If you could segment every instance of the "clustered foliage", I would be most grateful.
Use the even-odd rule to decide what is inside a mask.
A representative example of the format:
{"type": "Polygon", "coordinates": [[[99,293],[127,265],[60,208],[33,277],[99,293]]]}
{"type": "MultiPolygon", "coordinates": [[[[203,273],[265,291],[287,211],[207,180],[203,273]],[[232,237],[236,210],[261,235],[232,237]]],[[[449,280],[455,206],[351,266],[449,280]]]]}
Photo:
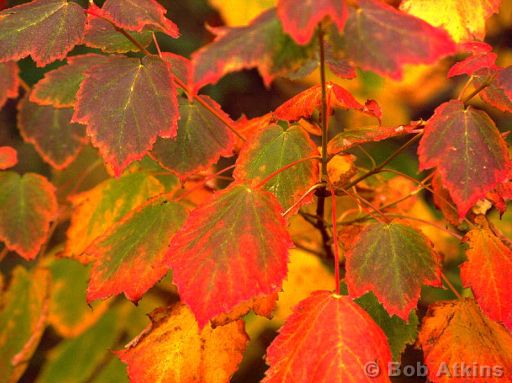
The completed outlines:
{"type": "MultiPolygon", "coordinates": [[[[379,0],[278,0],[276,6],[264,9],[246,26],[208,27],[216,38],[187,57],[160,50],[159,38],[180,38],[179,30],[156,0],[111,0],[83,5],[67,0],[34,0],[0,10],[0,107],[16,99],[18,132],[53,170],[50,175],[15,171],[19,153],[10,146],[0,147],[0,262],[23,257],[0,275],[0,382],[14,382],[22,377],[47,327],[62,339],[42,365],[37,378],[42,382],[227,382],[239,368],[258,321],[255,315],[274,317],[280,332],[266,349],[264,382],[389,382],[389,362],[398,361],[408,345],[421,349],[432,383],[452,382],[450,376],[437,374],[443,364],[498,366],[502,374],[485,382],[512,381],[512,246],[489,217],[496,211],[503,215],[512,196],[512,168],[507,141],[485,108],[512,113],[512,67],[499,67],[493,47],[484,42],[486,20],[500,10],[501,0],[404,0],[396,7],[379,0]],[[368,71],[399,81],[409,65],[432,65],[449,62],[447,77],[468,78],[458,97],[453,90],[428,120],[406,121],[396,126],[382,125],[386,119],[377,100],[360,101],[343,85],[368,71]],[[258,70],[266,87],[281,77],[304,78],[316,69],[320,80],[263,116],[233,120],[216,101],[200,92],[204,86],[214,84],[230,72],[253,68],[258,70]],[[464,249],[466,260],[449,272],[441,248],[424,228],[452,237],[464,249]],[[419,180],[392,167],[392,161],[417,145],[419,180]],[[55,62],[38,82],[30,86],[21,79],[19,61],[29,56],[39,68],[55,62]],[[365,147],[396,140],[403,144],[378,164],[365,147]],[[421,197],[425,207],[430,197],[443,216],[441,221],[412,208],[411,201],[421,197]],[[416,310],[425,286],[437,287],[438,297],[427,302],[428,312],[416,310]],[[333,116],[355,113],[364,124],[339,128],[333,116]],[[364,364],[374,362],[381,373],[372,377],[364,364]],[[302,285],[304,278],[314,278],[308,291],[302,285]],[[152,322],[138,335],[145,325],[145,312],[152,322]],[[141,302],[137,309],[126,301],[141,302]]],[[[256,7],[263,2],[252,0],[245,3],[256,7]]],[[[464,381],[484,382],[477,376],[464,381]]]]}

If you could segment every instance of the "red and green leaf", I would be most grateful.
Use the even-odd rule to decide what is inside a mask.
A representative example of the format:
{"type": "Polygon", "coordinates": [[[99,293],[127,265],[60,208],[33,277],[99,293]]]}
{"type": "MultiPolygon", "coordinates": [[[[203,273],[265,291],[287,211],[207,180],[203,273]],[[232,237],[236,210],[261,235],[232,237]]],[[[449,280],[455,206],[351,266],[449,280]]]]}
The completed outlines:
{"type": "Polygon", "coordinates": [[[98,147],[102,156],[113,168],[116,175],[120,174],[130,163],[143,157],[152,147],[158,136],[163,137],[174,137],[177,131],[178,111],[175,88],[172,74],[169,64],[153,55],[141,59],[115,56],[105,63],[96,65],[87,71],[77,96],[77,102],[73,121],[87,125],[87,132],[94,146],[98,147]]]}
{"type": "Polygon", "coordinates": [[[348,11],[345,0],[278,0],[277,11],[285,32],[292,36],[295,41],[300,44],[307,44],[313,36],[317,27],[318,23],[322,22],[324,18],[328,17],[332,19],[340,31],[342,31],[348,16],[348,11]]]}
{"type": "MultiPolygon", "coordinates": [[[[277,124],[261,129],[255,133],[242,149],[237,160],[234,172],[234,178],[239,181],[250,183],[256,185],[268,176],[293,162],[306,158],[319,155],[316,146],[311,140],[306,132],[298,125],[293,125],[285,129],[277,124]]],[[[298,201],[305,192],[319,180],[318,169],[318,161],[310,160],[295,165],[279,173],[266,182],[263,188],[275,195],[284,209],[288,208],[298,201]]]]}
{"type": "Polygon", "coordinates": [[[440,286],[440,262],[430,242],[423,234],[412,227],[400,222],[393,222],[389,223],[376,223],[368,226],[362,230],[346,254],[346,280],[350,296],[358,297],[371,290],[391,316],[394,314],[407,322],[410,313],[416,306],[420,295],[422,285],[440,286]]]}
{"type": "Polygon", "coordinates": [[[8,98],[15,98],[18,96],[19,84],[19,80],[18,75],[19,69],[17,63],[13,61],[7,61],[9,62],[0,63],[0,110],[5,104],[8,98]]]}
{"type": "Polygon", "coordinates": [[[69,108],[74,107],[77,93],[84,78],[84,72],[96,65],[108,62],[108,57],[96,54],[86,54],[84,55],[72,56],[67,58],[67,64],[46,73],[43,79],[36,83],[29,97],[31,101],[40,105],[50,105],[59,108],[69,108]]]}
{"type": "Polygon", "coordinates": [[[496,108],[501,111],[512,113],[512,98],[506,90],[504,86],[506,86],[506,77],[512,77],[512,66],[503,69],[495,68],[484,68],[478,71],[474,75],[474,83],[477,88],[485,85],[483,84],[489,84],[479,94],[480,98],[486,103],[496,108]]]}
{"type": "Polygon", "coordinates": [[[21,377],[38,345],[46,326],[49,304],[49,290],[50,280],[48,271],[41,269],[36,269],[30,272],[18,265],[13,271],[9,288],[5,292],[0,290],[0,383],[6,383],[17,382],[21,377]]]}
{"type": "Polygon", "coordinates": [[[463,103],[457,100],[453,100],[439,106],[432,117],[426,122],[425,133],[420,142],[418,152],[421,169],[437,168],[441,177],[443,184],[448,190],[459,211],[459,216],[463,217],[476,202],[508,177],[512,168],[506,143],[492,120],[486,113],[471,106],[465,108],[463,103]]]}
{"type": "Polygon", "coordinates": [[[446,76],[449,78],[463,74],[471,76],[478,71],[485,68],[493,70],[497,70],[498,68],[495,64],[497,58],[496,54],[492,52],[492,47],[486,43],[474,42],[469,42],[460,45],[462,52],[471,52],[471,55],[463,60],[453,65],[446,76]]]}
{"type": "MultiPolygon", "coordinates": [[[[190,101],[185,98],[178,98],[180,119],[178,123],[178,132],[176,137],[172,139],[158,139],[153,148],[152,153],[156,160],[163,166],[183,177],[206,168],[217,162],[220,156],[228,157],[233,155],[234,143],[234,135],[224,122],[212,115],[212,113],[198,102],[190,101]]],[[[223,116],[225,120],[231,121],[230,117],[224,113],[218,104],[207,96],[200,96],[206,102],[219,114],[223,116]]]]}
{"type": "Polygon", "coordinates": [[[455,53],[456,47],[452,40],[444,30],[436,28],[417,18],[398,11],[389,5],[375,0],[360,0],[358,9],[350,14],[345,27],[345,34],[346,48],[348,56],[363,69],[373,71],[381,75],[390,77],[397,80],[401,79],[404,65],[409,64],[430,64],[447,55],[455,53]]]}
{"type": "Polygon", "coordinates": [[[73,109],[69,108],[63,109],[57,109],[51,106],[40,106],[29,101],[28,98],[24,98],[18,105],[18,127],[25,142],[32,143],[41,157],[53,167],[57,169],[62,169],[68,166],[77,156],[86,140],[84,126],[70,122],[73,115],[73,109]]]}
{"type": "Polygon", "coordinates": [[[86,18],[83,8],[74,2],[65,0],[35,0],[28,3],[9,8],[0,12],[0,62],[20,59],[30,55],[38,66],[44,66],[56,60],[63,59],[75,46],[83,41],[86,18]]]}
{"type": "Polygon", "coordinates": [[[192,382],[221,383],[228,382],[240,363],[249,339],[244,329],[244,322],[240,320],[215,328],[198,326],[193,314],[185,305],[178,304],[168,308],[160,308],[153,311],[150,315],[151,325],[125,349],[116,352],[120,359],[128,365],[128,374],[132,382],[192,382]],[[160,357],[165,354],[165,358],[160,357]]]}
{"type": "Polygon", "coordinates": [[[235,184],[215,195],[210,201],[194,210],[181,229],[174,237],[171,243],[168,255],[168,261],[173,271],[173,281],[177,286],[181,298],[193,311],[201,328],[219,314],[228,313],[242,303],[279,291],[287,271],[288,249],[293,245],[286,229],[286,222],[281,216],[281,207],[275,197],[269,192],[251,188],[242,184],[235,184]]]}
{"type": "Polygon", "coordinates": [[[0,172],[0,214],[0,240],[4,241],[6,246],[9,250],[14,251],[27,260],[34,259],[42,245],[47,239],[50,223],[56,218],[58,209],[54,186],[43,177],[32,173],[27,173],[22,176],[8,170],[7,172],[0,172]]]}
{"type": "Polygon", "coordinates": [[[94,260],[87,292],[87,302],[98,299],[102,299],[122,293],[129,299],[136,302],[167,273],[169,267],[165,260],[171,238],[184,222],[187,215],[183,206],[168,200],[164,197],[157,197],[129,214],[92,243],[85,251],[86,255],[94,260]]]}
{"type": "Polygon", "coordinates": [[[1,146],[0,149],[0,170],[4,170],[10,168],[14,166],[18,163],[17,152],[15,149],[9,146],[1,146]]]}
{"type": "Polygon", "coordinates": [[[339,296],[327,291],[316,291],[296,306],[293,313],[287,320],[270,346],[267,351],[266,360],[270,367],[266,373],[263,383],[328,382],[390,382],[387,372],[391,358],[391,354],[386,337],[382,330],[363,309],[346,296],[339,296]],[[364,365],[370,361],[375,363],[381,372],[377,377],[369,377],[364,365]]]}

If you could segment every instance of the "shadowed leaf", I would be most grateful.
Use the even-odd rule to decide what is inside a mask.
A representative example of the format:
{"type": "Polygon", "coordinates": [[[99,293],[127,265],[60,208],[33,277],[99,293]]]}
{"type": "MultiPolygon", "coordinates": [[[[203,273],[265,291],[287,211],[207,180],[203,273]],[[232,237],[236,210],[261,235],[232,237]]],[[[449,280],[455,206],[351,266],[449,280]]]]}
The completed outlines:
{"type": "Polygon", "coordinates": [[[475,73],[474,82],[477,87],[482,86],[485,82],[490,84],[478,94],[484,102],[500,110],[500,111],[512,113],[512,66],[501,69],[499,68],[483,69],[475,73]]]}
{"type": "Polygon", "coordinates": [[[18,74],[19,70],[18,66],[16,62],[8,61],[10,62],[0,63],[0,110],[4,105],[8,98],[15,98],[18,96],[19,84],[18,74]]]}

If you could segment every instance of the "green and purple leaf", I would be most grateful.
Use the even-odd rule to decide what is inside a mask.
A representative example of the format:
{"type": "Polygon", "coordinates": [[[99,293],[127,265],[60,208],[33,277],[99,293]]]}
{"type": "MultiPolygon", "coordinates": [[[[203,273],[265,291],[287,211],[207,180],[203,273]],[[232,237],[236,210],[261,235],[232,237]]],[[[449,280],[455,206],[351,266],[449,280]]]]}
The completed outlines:
{"type": "Polygon", "coordinates": [[[120,174],[130,163],[143,157],[152,147],[158,136],[169,138],[175,137],[177,132],[178,110],[175,87],[170,65],[157,57],[149,56],[141,59],[115,56],[105,63],[96,65],[87,71],[77,96],[77,102],[73,121],[87,125],[87,132],[94,146],[98,147],[101,154],[107,163],[111,165],[116,175],[120,174]]]}
{"type": "Polygon", "coordinates": [[[358,9],[351,12],[345,27],[345,36],[346,48],[348,56],[363,69],[373,71],[381,75],[390,77],[397,80],[401,79],[404,64],[430,64],[445,56],[455,53],[456,47],[446,31],[433,27],[422,20],[399,11],[387,4],[374,0],[360,0],[358,9]]]}
{"type": "Polygon", "coordinates": [[[14,251],[27,260],[34,259],[47,238],[49,231],[50,222],[56,219],[58,210],[54,186],[43,177],[32,173],[27,173],[22,176],[10,171],[0,172],[0,218],[0,240],[4,241],[6,246],[9,250],[14,251]]]}
{"type": "Polygon", "coordinates": [[[430,242],[423,234],[412,227],[400,222],[392,222],[390,223],[376,223],[364,228],[354,241],[346,254],[346,280],[349,292],[352,297],[358,297],[368,292],[372,291],[390,315],[396,315],[405,321],[409,318],[410,313],[416,306],[420,296],[422,285],[440,286],[440,261],[430,242]]]}
{"type": "Polygon", "coordinates": [[[499,184],[507,179],[512,168],[506,143],[496,127],[494,122],[486,113],[471,106],[466,108],[462,102],[457,100],[452,100],[439,106],[432,117],[426,123],[424,135],[421,140],[418,149],[420,169],[437,168],[443,182],[457,206],[460,217],[464,217],[471,207],[499,184]]]}
{"type": "Polygon", "coordinates": [[[65,58],[75,45],[79,44],[83,41],[86,18],[84,9],[74,2],[65,0],[35,0],[31,2],[6,9],[0,12],[0,62],[21,59],[30,55],[37,65],[42,67],[56,60],[65,58]]]}
{"type": "Polygon", "coordinates": [[[15,98],[18,96],[19,84],[19,80],[18,75],[19,69],[17,63],[12,61],[9,61],[4,63],[0,63],[0,110],[9,98],[15,98]]]}
{"type": "Polygon", "coordinates": [[[168,260],[173,272],[173,281],[177,286],[181,298],[193,311],[201,328],[218,315],[229,312],[239,305],[279,291],[287,271],[288,251],[292,244],[284,218],[280,215],[281,207],[275,197],[269,192],[251,188],[242,184],[235,184],[217,194],[208,202],[193,211],[179,232],[173,237],[168,254],[168,260]]]}

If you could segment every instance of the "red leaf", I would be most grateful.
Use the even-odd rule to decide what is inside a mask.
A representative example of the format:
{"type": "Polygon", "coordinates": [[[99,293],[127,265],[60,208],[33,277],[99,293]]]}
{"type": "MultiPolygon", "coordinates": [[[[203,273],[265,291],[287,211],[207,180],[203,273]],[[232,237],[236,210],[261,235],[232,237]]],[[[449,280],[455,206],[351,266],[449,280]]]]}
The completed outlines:
{"type": "Polygon", "coordinates": [[[465,52],[471,52],[472,54],[468,57],[452,66],[446,76],[449,78],[463,74],[470,76],[482,68],[499,69],[495,64],[497,58],[496,54],[492,52],[492,47],[485,43],[481,42],[468,42],[470,43],[461,44],[461,50],[465,52]]]}
{"type": "Polygon", "coordinates": [[[0,63],[0,110],[4,105],[8,98],[15,98],[18,96],[19,84],[18,74],[19,70],[18,66],[16,62],[7,62],[3,63],[0,63]]]}
{"type": "Polygon", "coordinates": [[[432,117],[426,122],[425,133],[420,142],[418,150],[421,170],[437,167],[444,185],[448,190],[453,200],[457,205],[460,217],[464,217],[467,212],[476,202],[508,177],[512,168],[509,157],[507,144],[503,139],[491,118],[484,112],[470,106],[465,109],[464,104],[457,100],[452,100],[439,106],[432,117]]]}
{"type": "Polygon", "coordinates": [[[454,53],[457,48],[447,33],[443,30],[435,28],[420,19],[403,13],[388,5],[376,0],[360,0],[357,11],[352,12],[347,21],[345,32],[346,49],[349,57],[365,70],[371,70],[381,75],[390,77],[397,80],[402,79],[403,65],[408,64],[428,64],[433,63],[442,57],[454,53]]]}
{"type": "Polygon", "coordinates": [[[177,131],[178,109],[174,82],[169,64],[154,56],[150,56],[140,59],[114,56],[108,62],[96,65],[87,71],[77,96],[77,102],[73,121],[87,125],[87,132],[94,146],[98,147],[102,156],[113,168],[116,175],[120,174],[130,163],[143,157],[152,147],[158,136],[163,137],[174,137],[177,131]]]}
{"type": "Polygon", "coordinates": [[[69,108],[63,109],[57,109],[51,106],[41,106],[30,102],[26,96],[18,105],[18,127],[25,142],[32,143],[41,157],[53,167],[57,169],[63,169],[69,165],[77,156],[86,140],[84,125],[70,123],[73,113],[73,109],[69,108]]]}
{"type": "Polygon", "coordinates": [[[180,55],[169,52],[162,52],[163,59],[170,63],[172,71],[175,77],[185,84],[191,84],[192,78],[192,62],[187,58],[180,55]]]}
{"type": "Polygon", "coordinates": [[[74,46],[81,43],[83,39],[86,18],[83,9],[78,4],[64,0],[35,0],[28,3],[9,8],[0,12],[0,62],[18,60],[30,55],[38,66],[43,66],[56,60],[63,59],[74,46]]]}
{"type": "Polygon", "coordinates": [[[278,0],[277,13],[283,25],[284,31],[292,36],[296,42],[303,45],[310,41],[318,25],[324,18],[328,17],[332,19],[340,31],[342,31],[346,21],[348,14],[347,8],[344,0],[278,0]]]}
{"type": "Polygon", "coordinates": [[[354,68],[347,60],[342,59],[326,58],[326,62],[331,72],[338,77],[344,79],[352,79],[356,77],[356,72],[354,68]]]}
{"type": "Polygon", "coordinates": [[[167,34],[172,37],[177,38],[179,35],[178,27],[170,20],[165,17],[167,10],[155,0],[106,0],[102,8],[102,15],[107,18],[115,24],[120,27],[127,30],[140,32],[146,29],[157,29],[167,34]]]}
{"type": "Polygon", "coordinates": [[[491,82],[488,86],[479,93],[479,95],[484,102],[500,110],[500,111],[512,113],[512,99],[506,90],[507,78],[512,77],[512,66],[503,69],[499,68],[485,68],[476,72],[474,78],[474,83],[476,87],[482,86],[484,82],[491,82]]]}
{"type": "Polygon", "coordinates": [[[275,197],[269,192],[251,188],[242,184],[235,184],[215,195],[213,199],[193,211],[182,228],[173,238],[168,254],[168,261],[173,271],[173,281],[177,286],[181,299],[192,309],[201,327],[217,315],[229,312],[241,303],[279,291],[287,270],[288,250],[292,244],[285,222],[280,213],[281,209],[275,197]]]}
{"type": "Polygon", "coordinates": [[[434,203],[442,213],[448,222],[455,226],[458,226],[462,220],[459,216],[456,207],[452,207],[455,205],[447,189],[443,186],[440,174],[437,170],[432,180],[432,188],[434,203]]]}
{"type": "Polygon", "coordinates": [[[293,313],[287,320],[270,346],[267,351],[266,361],[270,366],[263,381],[265,383],[286,383],[309,382],[321,383],[336,382],[352,382],[363,383],[390,382],[388,375],[388,365],[391,361],[391,354],[386,336],[381,329],[366,312],[348,297],[335,295],[327,291],[316,291],[296,306],[293,313]],[[381,372],[375,377],[370,377],[365,366],[372,362],[381,372]]]}
{"type": "Polygon", "coordinates": [[[17,157],[17,153],[15,149],[9,146],[3,146],[1,147],[0,148],[0,170],[4,170],[14,166],[16,165],[18,161],[17,157]]]}

